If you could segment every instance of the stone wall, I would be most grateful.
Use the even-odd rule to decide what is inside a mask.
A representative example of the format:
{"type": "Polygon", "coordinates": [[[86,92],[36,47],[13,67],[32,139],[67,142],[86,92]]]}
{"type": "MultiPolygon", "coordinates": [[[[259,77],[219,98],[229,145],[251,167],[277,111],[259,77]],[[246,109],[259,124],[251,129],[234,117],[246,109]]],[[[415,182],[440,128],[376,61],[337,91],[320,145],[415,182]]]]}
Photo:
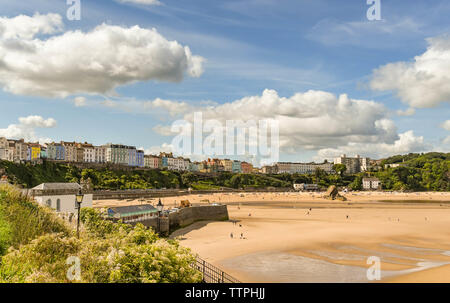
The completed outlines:
{"type": "MultiPolygon", "coordinates": [[[[169,218],[165,217],[160,217],[160,230],[162,234],[167,235],[175,230],[189,225],[197,221],[221,221],[229,219],[228,213],[226,205],[218,205],[216,206],[210,205],[206,206],[196,206],[180,209],[179,211],[175,212],[169,214],[169,218]]],[[[158,218],[154,217],[143,221],[130,223],[131,225],[135,225],[138,223],[140,223],[147,227],[150,227],[157,231],[158,225],[158,218]]]]}
{"type": "Polygon", "coordinates": [[[208,220],[209,221],[221,221],[229,219],[228,213],[226,205],[218,205],[216,206],[210,205],[206,206],[195,206],[181,209],[177,212],[171,213],[169,214],[170,232],[178,228],[184,227],[198,221],[208,220]]]}

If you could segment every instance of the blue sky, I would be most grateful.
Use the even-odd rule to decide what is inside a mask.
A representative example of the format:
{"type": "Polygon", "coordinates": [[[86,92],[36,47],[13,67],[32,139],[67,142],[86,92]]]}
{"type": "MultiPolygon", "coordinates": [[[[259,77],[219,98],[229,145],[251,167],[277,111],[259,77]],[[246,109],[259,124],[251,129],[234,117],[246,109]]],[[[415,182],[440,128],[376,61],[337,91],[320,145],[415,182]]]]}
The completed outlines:
{"type": "MultiPolygon", "coordinates": [[[[85,141],[101,144],[108,142],[129,144],[155,151],[163,144],[170,144],[171,138],[157,133],[154,129],[156,125],[169,125],[176,117],[159,110],[142,111],[139,107],[142,101],[159,98],[176,103],[183,102],[192,106],[211,104],[218,108],[215,113],[221,116],[220,105],[252,96],[260,96],[261,107],[265,106],[263,91],[267,89],[274,90],[280,98],[290,98],[297,93],[304,93],[310,90],[332,93],[337,99],[343,93],[353,100],[372,101],[383,106],[385,111],[378,119],[392,121],[393,125],[383,129],[384,133],[350,132],[351,126],[343,128],[350,131],[335,143],[322,133],[314,132],[310,135],[306,132],[280,134],[289,141],[281,151],[281,160],[301,161],[316,160],[342,152],[367,154],[376,158],[389,154],[433,150],[448,151],[450,131],[441,125],[450,118],[448,91],[443,85],[445,70],[438,70],[433,85],[424,85],[412,98],[404,88],[418,79],[405,78],[393,81],[378,79],[379,86],[373,86],[374,70],[395,62],[413,63],[416,56],[422,56],[429,47],[438,49],[441,69],[447,68],[449,48],[442,49],[426,40],[440,37],[448,43],[450,3],[446,1],[403,1],[381,0],[381,21],[368,21],[366,17],[368,6],[365,0],[337,1],[288,1],[263,0],[187,1],[160,0],[160,5],[148,5],[109,0],[91,1],[81,0],[81,21],[71,21],[66,18],[67,4],[63,1],[0,1],[0,16],[7,21],[17,16],[54,13],[62,16],[63,31],[35,36],[43,41],[70,31],[89,32],[102,23],[127,28],[136,25],[144,29],[156,28],[159,34],[169,41],[176,40],[180,45],[189,47],[193,55],[204,57],[202,66],[203,72],[199,77],[184,76],[182,80],[175,82],[156,79],[129,81],[114,88],[116,94],[84,92],[70,93],[66,96],[48,96],[28,91],[7,89],[9,80],[2,80],[0,65],[0,133],[7,134],[8,127],[19,124],[18,118],[33,115],[57,120],[53,127],[27,126],[23,130],[33,132],[34,138],[43,138],[85,141]],[[420,94],[428,95],[427,89],[435,89],[442,94],[421,103],[420,94]],[[84,106],[75,106],[73,100],[80,96],[86,98],[84,106]],[[124,106],[105,106],[104,100],[111,100],[124,106]],[[399,115],[397,111],[411,109],[410,115],[399,115]]],[[[302,128],[304,122],[300,114],[298,123],[289,126],[302,128]]],[[[391,69],[386,68],[380,77],[388,78],[391,69]]],[[[83,44],[77,52],[81,53],[91,46],[83,44]]],[[[78,74],[71,82],[79,81],[83,74],[78,74]]],[[[299,107],[310,101],[300,99],[299,107]]],[[[244,107],[244,111],[252,112],[252,107],[244,107]]],[[[332,106],[332,101],[324,101],[327,106],[332,106]]],[[[436,70],[434,66],[429,68],[430,74],[436,70]]],[[[411,68],[404,75],[417,71],[411,68]]],[[[376,122],[369,119],[367,126],[376,122]]],[[[357,123],[364,126],[364,120],[357,123]]]]}

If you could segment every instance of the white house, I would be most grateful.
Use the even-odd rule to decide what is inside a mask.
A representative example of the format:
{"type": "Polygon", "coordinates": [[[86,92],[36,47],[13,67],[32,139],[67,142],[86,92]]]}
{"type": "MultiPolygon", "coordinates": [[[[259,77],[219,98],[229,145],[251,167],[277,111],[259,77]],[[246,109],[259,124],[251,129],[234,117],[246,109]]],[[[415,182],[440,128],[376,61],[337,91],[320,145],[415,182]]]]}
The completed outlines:
{"type": "Polygon", "coordinates": [[[363,189],[366,190],[376,190],[381,188],[381,183],[379,179],[377,178],[363,178],[362,183],[363,189]]]}
{"type": "MultiPolygon", "coordinates": [[[[42,205],[45,205],[54,209],[58,212],[71,213],[77,213],[75,197],[81,187],[78,183],[43,183],[33,188],[32,189],[31,194],[38,203],[42,205]]],[[[82,208],[87,207],[92,207],[93,203],[93,193],[84,193],[84,197],[81,206],[82,208]]]]}

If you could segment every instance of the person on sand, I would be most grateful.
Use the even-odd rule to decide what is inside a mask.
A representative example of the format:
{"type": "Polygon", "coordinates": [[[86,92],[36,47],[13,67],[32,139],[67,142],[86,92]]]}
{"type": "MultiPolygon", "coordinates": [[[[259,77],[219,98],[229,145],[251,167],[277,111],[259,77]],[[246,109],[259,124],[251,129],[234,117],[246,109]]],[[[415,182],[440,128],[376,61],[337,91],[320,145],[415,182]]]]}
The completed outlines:
{"type": "Polygon", "coordinates": [[[233,233],[230,233],[230,238],[233,239],[233,233]]]}

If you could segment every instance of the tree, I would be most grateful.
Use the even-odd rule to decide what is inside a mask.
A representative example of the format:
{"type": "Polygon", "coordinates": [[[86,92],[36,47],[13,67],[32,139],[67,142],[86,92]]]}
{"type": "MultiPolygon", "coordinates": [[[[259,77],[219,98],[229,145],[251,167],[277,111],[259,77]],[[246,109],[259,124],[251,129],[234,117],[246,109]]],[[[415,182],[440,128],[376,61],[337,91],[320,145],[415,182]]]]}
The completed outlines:
{"type": "Polygon", "coordinates": [[[333,166],[333,170],[336,172],[342,177],[342,176],[345,172],[347,169],[346,165],[344,164],[334,164],[333,166]]]}

